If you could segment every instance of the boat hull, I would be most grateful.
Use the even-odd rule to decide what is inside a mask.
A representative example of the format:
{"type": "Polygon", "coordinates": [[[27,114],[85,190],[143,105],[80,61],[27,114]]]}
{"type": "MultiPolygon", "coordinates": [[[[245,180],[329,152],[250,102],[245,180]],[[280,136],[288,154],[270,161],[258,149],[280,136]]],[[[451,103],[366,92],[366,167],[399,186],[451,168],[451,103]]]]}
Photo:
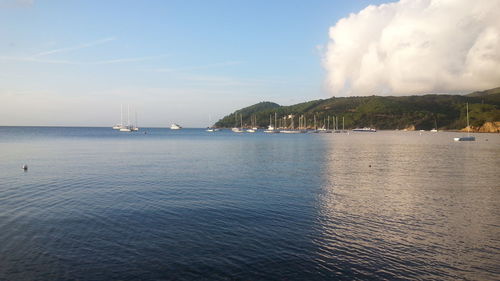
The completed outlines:
{"type": "Polygon", "coordinates": [[[475,137],[473,136],[469,136],[467,137],[456,137],[455,136],[454,141],[475,141],[475,137]]]}

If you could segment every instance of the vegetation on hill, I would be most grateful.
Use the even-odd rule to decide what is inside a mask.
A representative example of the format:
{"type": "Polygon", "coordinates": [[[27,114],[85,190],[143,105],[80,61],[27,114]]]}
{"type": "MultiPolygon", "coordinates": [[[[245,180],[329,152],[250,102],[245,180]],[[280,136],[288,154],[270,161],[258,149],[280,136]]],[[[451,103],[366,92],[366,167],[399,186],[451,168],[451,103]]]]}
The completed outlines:
{"type": "Polygon", "coordinates": [[[309,128],[313,127],[314,118],[316,118],[318,126],[322,126],[323,120],[329,117],[335,116],[339,118],[339,124],[344,116],[345,128],[366,127],[373,127],[379,129],[402,129],[414,126],[417,130],[421,129],[428,130],[437,127],[441,129],[454,130],[464,128],[466,124],[466,112],[465,103],[469,102],[470,125],[479,127],[486,122],[500,121],[500,87],[491,90],[476,92],[466,95],[450,95],[394,96],[334,97],[328,99],[311,101],[288,106],[283,106],[270,102],[262,102],[236,111],[218,121],[214,126],[219,127],[228,127],[239,126],[241,117],[244,127],[250,126],[252,116],[256,116],[258,127],[268,127],[270,116],[273,121],[275,114],[279,119],[285,116],[294,115],[295,124],[298,124],[298,117],[304,115],[309,128]]]}

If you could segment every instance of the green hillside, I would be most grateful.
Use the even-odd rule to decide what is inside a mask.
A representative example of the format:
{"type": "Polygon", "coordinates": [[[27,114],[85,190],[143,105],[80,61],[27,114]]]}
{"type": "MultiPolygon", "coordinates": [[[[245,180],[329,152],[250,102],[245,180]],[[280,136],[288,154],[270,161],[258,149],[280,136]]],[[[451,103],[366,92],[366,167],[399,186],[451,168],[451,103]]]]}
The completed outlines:
{"type": "Polygon", "coordinates": [[[493,121],[500,121],[500,88],[463,95],[388,96],[344,97],[339,98],[333,97],[328,99],[311,101],[288,106],[281,106],[275,103],[263,102],[236,111],[218,121],[214,126],[221,127],[232,127],[239,124],[241,114],[244,126],[250,126],[252,114],[256,116],[259,127],[267,127],[271,115],[274,119],[275,114],[279,117],[295,115],[295,124],[298,124],[298,116],[303,115],[307,121],[308,127],[312,127],[315,115],[319,125],[329,116],[337,116],[341,121],[344,116],[346,128],[363,127],[374,127],[378,129],[403,129],[413,125],[417,129],[423,129],[428,130],[434,128],[436,123],[439,129],[460,129],[466,126],[466,114],[465,103],[469,102],[470,123],[474,126],[481,126],[484,122],[493,121]]]}

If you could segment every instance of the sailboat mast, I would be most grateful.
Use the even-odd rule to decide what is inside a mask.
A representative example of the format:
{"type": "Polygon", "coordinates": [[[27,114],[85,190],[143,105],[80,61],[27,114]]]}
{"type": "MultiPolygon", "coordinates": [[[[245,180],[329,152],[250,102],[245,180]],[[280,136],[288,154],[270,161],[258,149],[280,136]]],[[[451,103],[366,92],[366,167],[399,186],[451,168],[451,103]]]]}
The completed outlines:
{"type": "Polygon", "coordinates": [[[468,103],[466,103],[466,110],[467,114],[466,112],[467,118],[467,129],[468,137],[470,133],[469,130],[469,118],[468,107],[468,103]]]}
{"type": "Polygon", "coordinates": [[[127,114],[128,112],[127,117],[127,126],[130,126],[130,105],[128,105],[128,110],[127,114]]]}
{"type": "Polygon", "coordinates": [[[121,127],[123,124],[123,104],[121,104],[121,112],[120,117],[121,115],[120,122],[121,127]]]}
{"type": "Polygon", "coordinates": [[[275,116],[274,129],[278,128],[277,127],[277,112],[275,112],[275,116]]]}
{"type": "Polygon", "coordinates": [[[342,129],[344,132],[344,115],[342,119],[343,120],[342,129]]]}

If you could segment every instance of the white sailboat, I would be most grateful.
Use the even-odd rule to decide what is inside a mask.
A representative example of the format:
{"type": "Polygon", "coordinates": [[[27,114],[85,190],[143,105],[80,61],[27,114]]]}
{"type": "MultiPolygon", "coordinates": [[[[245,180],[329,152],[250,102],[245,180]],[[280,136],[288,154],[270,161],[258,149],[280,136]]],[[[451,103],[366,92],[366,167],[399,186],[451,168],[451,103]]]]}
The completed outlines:
{"type": "Polygon", "coordinates": [[[256,123],[256,117],[257,116],[253,115],[251,117],[251,124],[252,122],[251,126],[252,126],[251,128],[246,130],[246,132],[251,133],[255,133],[258,129],[256,125],[257,121],[256,123]]]}
{"type": "Polygon", "coordinates": [[[121,130],[119,129],[123,128],[123,106],[121,103],[121,110],[120,119],[120,123],[113,126],[112,128],[115,130],[121,130]]]}
{"type": "Polygon", "coordinates": [[[172,125],[171,123],[170,129],[173,130],[178,130],[182,129],[182,126],[181,126],[177,124],[173,123],[172,125]]]}
{"type": "Polygon", "coordinates": [[[281,131],[277,130],[276,126],[277,120],[277,113],[275,113],[275,123],[273,127],[272,120],[272,115],[270,115],[270,120],[269,124],[268,129],[263,132],[268,133],[278,133],[281,131]]]}
{"type": "MultiPolygon", "coordinates": [[[[240,114],[240,127],[237,127],[237,125],[236,126],[232,128],[232,131],[236,133],[243,133],[244,131],[242,129],[243,125],[242,127],[242,114],[240,114]]],[[[237,114],[235,117],[236,123],[237,124],[237,114]]]]}
{"type": "Polygon", "coordinates": [[[469,128],[470,130],[469,123],[468,105],[468,103],[466,103],[467,119],[467,136],[461,137],[456,137],[455,136],[454,141],[475,141],[475,137],[474,136],[470,136],[470,133],[469,128]]]}
{"type": "Polygon", "coordinates": [[[207,127],[206,131],[209,132],[215,132],[219,131],[219,128],[216,128],[211,125],[212,124],[211,119],[211,115],[209,115],[209,127],[207,127]]]}
{"type": "Polygon", "coordinates": [[[351,131],[360,132],[374,132],[378,131],[374,128],[368,127],[365,127],[361,128],[356,128],[351,131]]]}
{"type": "Polygon", "coordinates": [[[137,111],[135,111],[135,124],[133,125],[131,125],[131,131],[139,131],[138,124],[137,111]]]}
{"type": "Polygon", "coordinates": [[[429,131],[431,132],[438,132],[437,127],[437,121],[435,118],[435,127],[434,128],[429,131]]]}
{"type": "Polygon", "coordinates": [[[291,124],[290,129],[281,130],[280,133],[291,134],[301,133],[301,131],[300,130],[296,130],[294,126],[294,115],[290,115],[287,117],[291,118],[291,124]]]}

